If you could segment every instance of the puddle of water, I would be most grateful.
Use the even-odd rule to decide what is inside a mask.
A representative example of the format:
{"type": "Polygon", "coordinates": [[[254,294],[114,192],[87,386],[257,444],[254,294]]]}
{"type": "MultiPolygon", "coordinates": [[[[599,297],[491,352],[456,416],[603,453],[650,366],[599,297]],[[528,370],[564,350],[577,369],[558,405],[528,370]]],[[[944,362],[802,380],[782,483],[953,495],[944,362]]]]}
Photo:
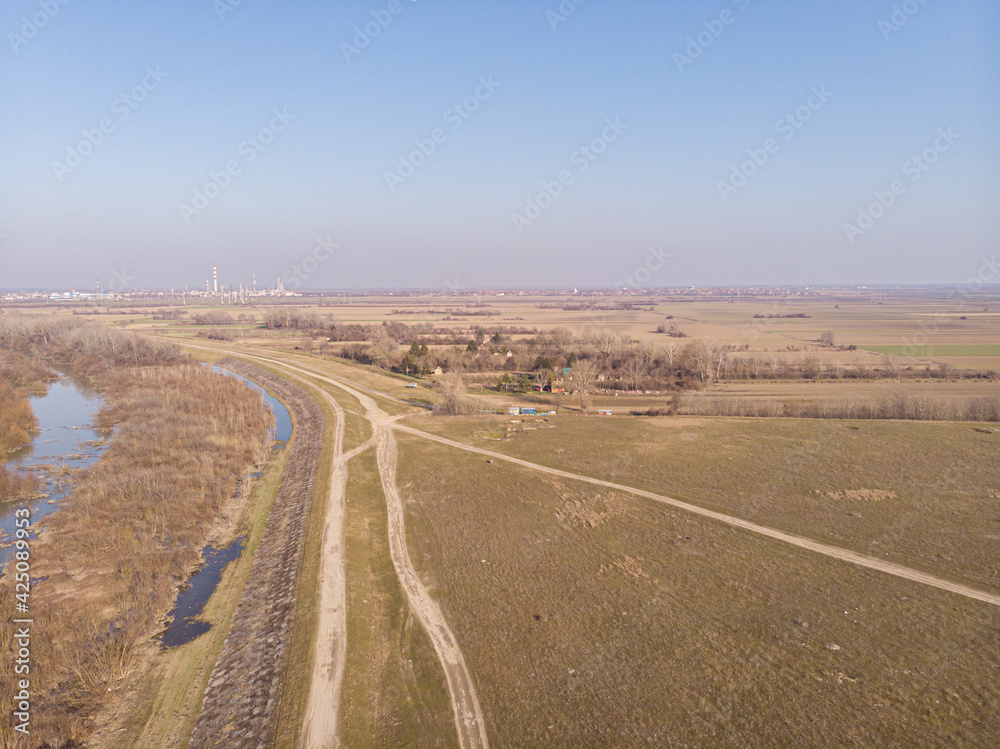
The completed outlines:
{"type": "Polygon", "coordinates": [[[275,449],[282,449],[291,437],[292,431],[292,424],[290,414],[284,405],[278,399],[271,395],[262,387],[256,383],[240,375],[218,366],[214,365],[212,367],[215,372],[236,378],[243,382],[249,387],[260,393],[264,400],[271,408],[275,416],[275,433],[273,438],[276,442],[275,449]]]}
{"type": "Polygon", "coordinates": [[[44,496],[28,500],[18,500],[0,504],[0,570],[14,551],[9,545],[14,539],[16,510],[29,507],[32,530],[41,519],[57,510],[62,499],[69,494],[72,484],[67,479],[38,468],[44,466],[64,466],[75,469],[85,468],[95,463],[106,447],[105,436],[91,427],[90,423],[103,402],[96,393],[86,390],[80,382],[69,376],[64,376],[50,384],[45,395],[31,396],[31,406],[37,418],[40,431],[29,445],[12,455],[6,463],[7,468],[16,472],[29,472],[33,470],[42,482],[40,489],[44,496]]]}
{"type": "MultiPolygon", "coordinates": [[[[197,618],[215,590],[227,565],[241,555],[245,537],[244,535],[224,549],[216,549],[207,545],[203,551],[204,564],[189,580],[179,594],[175,607],[171,614],[172,622],[161,637],[161,647],[166,648],[176,647],[192,641],[209,630],[212,625],[197,618]]],[[[284,448],[292,433],[292,424],[290,414],[284,405],[259,385],[240,375],[213,364],[212,371],[236,378],[259,393],[275,415],[274,435],[275,449],[284,448]]],[[[255,473],[254,477],[261,477],[263,473],[255,473]]]]}
{"type": "Polygon", "coordinates": [[[201,567],[189,580],[178,596],[177,602],[171,614],[172,622],[164,633],[161,639],[161,647],[166,648],[176,647],[192,641],[209,630],[212,626],[203,620],[197,619],[219,582],[226,566],[240,556],[246,536],[242,536],[223,549],[216,549],[207,545],[203,551],[204,561],[201,567]]]}

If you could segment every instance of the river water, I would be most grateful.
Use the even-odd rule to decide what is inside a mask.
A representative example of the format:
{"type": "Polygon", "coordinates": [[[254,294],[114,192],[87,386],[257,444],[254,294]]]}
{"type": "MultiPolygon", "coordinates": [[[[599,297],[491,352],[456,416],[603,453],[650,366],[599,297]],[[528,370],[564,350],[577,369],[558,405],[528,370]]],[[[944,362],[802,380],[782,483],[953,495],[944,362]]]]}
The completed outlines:
{"type": "Polygon", "coordinates": [[[213,370],[218,373],[233,377],[243,382],[252,389],[260,393],[262,397],[271,408],[275,417],[275,431],[274,440],[278,443],[277,447],[282,447],[291,438],[292,426],[290,414],[284,405],[279,400],[268,393],[266,389],[242,376],[218,366],[213,366],[213,370]]]}
{"type": "MultiPolygon", "coordinates": [[[[38,420],[39,432],[28,446],[8,457],[6,466],[13,471],[33,472],[43,481],[40,490],[45,496],[0,504],[0,570],[11,555],[15,529],[15,511],[26,507],[30,508],[32,529],[41,519],[57,510],[60,502],[72,489],[71,475],[62,470],[87,468],[98,460],[108,443],[103,435],[90,425],[102,403],[101,398],[72,376],[63,376],[50,385],[46,394],[31,397],[31,406],[38,420]]],[[[197,618],[216,587],[226,566],[241,555],[245,537],[240,537],[221,550],[207,545],[203,551],[204,562],[183,588],[171,616],[173,621],[161,640],[164,647],[172,647],[191,641],[211,627],[197,618]]],[[[292,425],[290,414],[283,404],[260,386],[241,376],[218,367],[212,367],[216,372],[238,378],[260,394],[275,414],[275,448],[283,447],[291,437],[292,425]]]]}
{"type": "MultiPolygon", "coordinates": [[[[182,588],[174,608],[170,615],[171,622],[161,639],[161,646],[165,648],[177,647],[193,640],[211,629],[211,624],[198,618],[217,586],[227,565],[241,556],[245,536],[237,539],[225,548],[217,549],[209,545],[202,550],[203,564],[182,588]]],[[[235,377],[259,393],[275,414],[275,432],[273,436],[276,448],[283,447],[291,437],[292,429],[291,417],[285,406],[262,387],[246,378],[217,366],[213,366],[213,370],[224,375],[235,377]]]]}
{"type": "Polygon", "coordinates": [[[0,569],[14,551],[9,544],[14,539],[15,521],[14,513],[18,509],[29,507],[32,529],[43,518],[57,510],[60,502],[71,490],[69,475],[60,475],[62,468],[79,469],[88,467],[99,458],[106,446],[106,441],[103,435],[91,427],[91,421],[102,405],[102,400],[97,394],[85,388],[80,381],[70,376],[64,376],[50,384],[46,394],[31,397],[31,405],[37,418],[40,431],[29,445],[8,457],[6,467],[14,471],[33,472],[42,480],[41,490],[45,496],[29,500],[19,500],[0,504],[0,569]]]}

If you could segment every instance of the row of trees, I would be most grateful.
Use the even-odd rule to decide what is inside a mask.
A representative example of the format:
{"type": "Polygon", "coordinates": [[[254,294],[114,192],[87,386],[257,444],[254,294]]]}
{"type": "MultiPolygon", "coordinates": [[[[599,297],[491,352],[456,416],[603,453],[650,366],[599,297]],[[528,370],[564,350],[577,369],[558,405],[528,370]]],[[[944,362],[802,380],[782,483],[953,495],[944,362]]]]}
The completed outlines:
{"type": "MultiPolygon", "coordinates": [[[[397,324],[369,326],[362,331],[365,339],[340,347],[340,356],[410,375],[428,374],[436,368],[467,373],[502,373],[496,381],[499,390],[527,390],[526,383],[546,385],[559,378],[563,367],[577,368],[578,363],[588,361],[608,389],[639,390],[693,390],[717,381],[768,379],[874,379],[952,375],[948,367],[912,369],[895,356],[884,356],[876,365],[860,355],[850,365],[813,356],[794,356],[784,352],[762,353],[749,351],[747,345],[721,344],[704,338],[691,341],[631,341],[612,330],[600,329],[580,336],[564,328],[513,341],[500,330],[475,329],[463,345],[436,347],[415,335],[411,341],[394,328],[397,324]]],[[[338,352],[320,344],[320,353],[338,352]]]]}

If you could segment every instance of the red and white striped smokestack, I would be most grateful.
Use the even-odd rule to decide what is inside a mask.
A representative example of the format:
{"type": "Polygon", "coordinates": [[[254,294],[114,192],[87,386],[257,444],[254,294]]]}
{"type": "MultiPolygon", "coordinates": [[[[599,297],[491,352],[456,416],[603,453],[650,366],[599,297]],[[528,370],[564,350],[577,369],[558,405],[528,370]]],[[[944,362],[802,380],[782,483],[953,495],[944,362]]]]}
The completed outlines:
{"type": "Polygon", "coordinates": [[[213,265],[213,293],[218,293],[217,269],[215,265],[213,265]]]}

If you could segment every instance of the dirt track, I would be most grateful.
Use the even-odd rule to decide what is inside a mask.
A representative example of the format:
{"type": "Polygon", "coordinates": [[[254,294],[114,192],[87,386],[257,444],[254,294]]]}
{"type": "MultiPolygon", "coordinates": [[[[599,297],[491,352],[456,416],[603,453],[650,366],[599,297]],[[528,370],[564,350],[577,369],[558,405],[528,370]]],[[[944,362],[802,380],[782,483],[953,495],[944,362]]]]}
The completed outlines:
{"type": "MultiPolygon", "coordinates": [[[[488,747],[484,718],[475,688],[460,648],[441,611],[424,586],[410,560],[405,541],[405,511],[395,482],[396,462],[396,443],[392,431],[392,423],[400,417],[391,417],[379,408],[374,400],[349,383],[277,360],[233,351],[225,351],[231,355],[260,362],[296,375],[300,375],[332,384],[358,399],[366,411],[365,416],[372,424],[373,438],[341,458],[341,472],[333,484],[346,482],[345,461],[372,444],[376,446],[379,470],[387,503],[391,557],[399,579],[414,614],[428,633],[442,666],[449,691],[460,746],[469,749],[488,747]]],[[[334,654],[323,638],[324,628],[336,631],[334,612],[321,603],[320,628],[317,638],[317,651],[324,660],[314,667],[314,680],[319,672],[320,686],[311,687],[309,703],[302,731],[302,747],[337,747],[336,722],[339,708],[346,633],[335,645],[339,663],[330,664],[327,654],[334,654]]],[[[326,577],[321,573],[321,602],[334,601],[338,595],[343,603],[344,588],[343,578],[326,577]]],[[[327,554],[330,538],[324,538],[323,570],[335,562],[327,554]]],[[[335,532],[342,536],[342,505],[339,527],[335,532]]],[[[342,411],[338,411],[338,421],[342,424],[342,411]]],[[[325,532],[331,531],[329,518],[325,532]]],[[[335,490],[331,485],[331,502],[335,490]]],[[[341,576],[344,568],[339,560],[341,576]]],[[[338,540],[339,550],[344,544],[338,540]]]]}
{"type": "Polygon", "coordinates": [[[311,749],[330,749],[339,746],[338,729],[347,646],[346,597],[343,518],[347,475],[346,457],[343,453],[344,425],[344,413],[339,403],[326,392],[319,391],[336,412],[336,423],[327,513],[322,543],[319,576],[319,609],[312,676],[301,741],[301,746],[311,749]]]}
{"type": "Polygon", "coordinates": [[[961,595],[976,600],[1000,606],[1000,596],[946,580],[924,572],[796,535],[777,530],[748,521],[657,494],[628,486],[544,466],[495,452],[471,446],[421,431],[414,428],[396,424],[394,428],[407,433],[464,450],[470,451],[556,476],[606,487],[644,497],[736,527],[840,560],[961,595]]]}
{"type": "Polygon", "coordinates": [[[331,512],[326,524],[321,579],[321,617],[310,701],[303,729],[303,747],[337,747],[336,732],[346,641],[344,601],[342,519],[347,460],[375,444],[382,486],[387,500],[390,548],[393,564],[413,611],[428,633],[444,668],[461,747],[487,747],[485,727],[475,688],[458,644],[441,611],[424,586],[410,560],[405,541],[405,510],[395,481],[397,452],[394,429],[423,438],[556,476],[628,492],[832,558],[999,606],[1000,596],[876,558],[764,526],[644,490],[552,468],[433,435],[395,422],[403,416],[389,417],[366,392],[382,396],[369,388],[278,360],[235,352],[228,352],[279,368],[295,379],[304,376],[332,384],[358,399],[366,410],[365,416],[373,426],[373,437],[346,454],[342,453],[343,413],[327,393],[338,414],[338,435],[335,447],[333,482],[330,491],[331,512]],[[330,565],[339,565],[339,577],[330,565]]]}

